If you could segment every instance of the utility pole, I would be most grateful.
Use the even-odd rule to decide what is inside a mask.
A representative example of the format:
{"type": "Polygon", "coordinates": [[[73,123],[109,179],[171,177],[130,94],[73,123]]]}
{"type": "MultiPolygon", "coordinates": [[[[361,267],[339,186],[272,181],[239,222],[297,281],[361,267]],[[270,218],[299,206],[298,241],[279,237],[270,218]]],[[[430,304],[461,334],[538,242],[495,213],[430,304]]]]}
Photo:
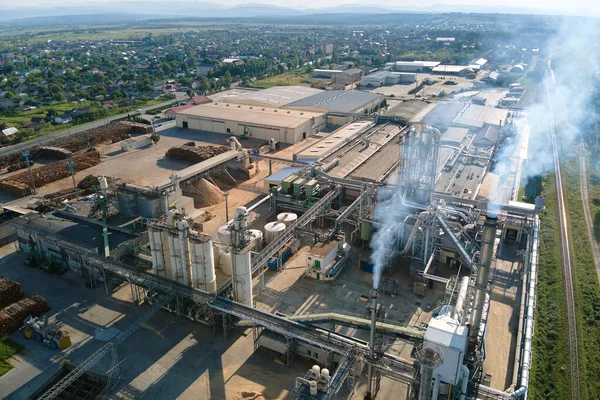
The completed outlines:
{"type": "Polygon", "coordinates": [[[34,181],[31,169],[31,166],[29,158],[30,154],[29,151],[26,151],[22,153],[25,159],[28,169],[29,175],[31,182],[32,194],[36,195],[36,190],[34,181]]]}
{"type": "Polygon", "coordinates": [[[71,174],[74,188],[77,188],[75,181],[74,162],[72,161],[67,161],[66,164],[71,174]]]}
{"type": "Polygon", "coordinates": [[[227,192],[225,192],[224,195],[225,200],[226,224],[229,222],[228,205],[228,197],[229,193],[227,192]]]}

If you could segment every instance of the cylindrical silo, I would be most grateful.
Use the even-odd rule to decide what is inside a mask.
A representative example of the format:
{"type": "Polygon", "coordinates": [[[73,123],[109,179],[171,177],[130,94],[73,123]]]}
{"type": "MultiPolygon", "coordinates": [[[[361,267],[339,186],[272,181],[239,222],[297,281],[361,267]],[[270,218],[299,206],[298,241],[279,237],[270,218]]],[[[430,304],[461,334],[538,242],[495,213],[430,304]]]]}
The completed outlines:
{"type": "Polygon", "coordinates": [[[289,212],[284,212],[277,215],[277,220],[278,222],[283,223],[288,227],[295,223],[298,217],[297,214],[289,212]]]}
{"type": "Polygon", "coordinates": [[[250,252],[246,252],[239,254],[232,254],[235,259],[235,276],[233,276],[234,294],[234,300],[239,303],[252,307],[253,305],[253,288],[252,283],[251,260],[250,252]]]}
{"type": "Polygon", "coordinates": [[[226,244],[230,244],[231,242],[231,229],[229,225],[224,225],[218,228],[218,238],[219,242],[226,244]]]}
{"type": "Polygon", "coordinates": [[[160,198],[156,197],[145,197],[139,196],[138,201],[139,215],[144,218],[153,218],[155,219],[160,217],[161,202],[160,198]]]}
{"type": "Polygon", "coordinates": [[[262,251],[263,245],[263,235],[262,231],[255,229],[251,229],[247,231],[248,239],[249,242],[254,244],[253,249],[258,252],[262,251]]]}
{"type": "Polygon", "coordinates": [[[221,248],[220,251],[220,266],[222,273],[228,276],[232,276],[232,259],[231,252],[226,249],[221,248]]]}
{"type": "Polygon", "coordinates": [[[135,218],[139,216],[138,194],[134,192],[117,192],[117,201],[120,215],[126,218],[135,218]]]}
{"type": "Polygon", "coordinates": [[[191,265],[192,287],[211,293],[216,292],[217,288],[214,259],[212,240],[207,237],[200,238],[202,239],[192,238],[190,240],[190,251],[191,265]]]}
{"type": "Polygon", "coordinates": [[[179,235],[175,234],[169,234],[168,237],[170,250],[171,264],[171,279],[179,282],[183,284],[184,276],[184,268],[182,254],[181,242],[179,239],[179,235]]]}
{"type": "Polygon", "coordinates": [[[272,241],[278,237],[285,231],[286,227],[287,226],[283,223],[277,222],[271,222],[265,225],[265,240],[267,245],[271,243],[272,241]]]}
{"type": "MultiPolygon", "coordinates": [[[[165,277],[165,249],[168,245],[167,243],[163,243],[162,238],[163,236],[161,231],[155,229],[149,225],[148,230],[149,241],[152,259],[152,268],[153,272],[161,276],[165,277]]],[[[166,249],[168,254],[168,247],[167,249],[166,249]]]]}

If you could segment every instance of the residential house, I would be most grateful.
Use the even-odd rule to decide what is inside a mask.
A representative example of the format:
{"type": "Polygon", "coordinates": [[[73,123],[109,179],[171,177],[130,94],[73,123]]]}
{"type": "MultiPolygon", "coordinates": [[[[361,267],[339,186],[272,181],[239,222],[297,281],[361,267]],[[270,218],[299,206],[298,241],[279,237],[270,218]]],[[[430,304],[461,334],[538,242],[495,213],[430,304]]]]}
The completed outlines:
{"type": "Polygon", "coordinates": [[[15,127],[10,127],[3,130],[2,129],[2,133],[5,137],[9,137],[13,135],[18,132],[18,129],[15,127]]]}
{"type": "Polygon", "coordinates": [[[12,100],[3,100],[5,101],[0,101],[0,109],[8,109],[14,107],[15,104],[14,103],[12,100]]]}
{"type": "Polygon", "coordinates": [[[185,104],[192,105],[198,105],[210,103],[214,101],[206,96],[194,96],[185,101],[185,104]]]}
{"type": "Polygon", "coordinates": [[[152,100],[155,100],[159,98],[163,95],[163,92],[152,92],[148,94],[147,93],[147,97],[152,100]]]}
{"type": "Polygon", "coordinates": [[[199,64],[196,71],[198,75],[207,76],[208,72],[209,72],[214,69],[215,65],[214,63],[203,63],[199,64]]]}
{"type": "Polygon", "coordinates": [[[54,120],[55,123],[58,124],[70,123],[72,121],[72,117],[69,113],[65,113],[63,114],[55,117],[54,120]]]}

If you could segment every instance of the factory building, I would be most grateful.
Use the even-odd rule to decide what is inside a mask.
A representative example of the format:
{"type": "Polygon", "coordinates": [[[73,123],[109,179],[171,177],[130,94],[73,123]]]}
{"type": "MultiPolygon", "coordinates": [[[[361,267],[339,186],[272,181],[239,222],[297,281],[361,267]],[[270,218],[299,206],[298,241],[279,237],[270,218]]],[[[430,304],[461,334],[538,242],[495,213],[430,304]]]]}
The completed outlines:
{"type": "Polygon", "coordinates": [[[416,73],[400,72],[379,71],[372,74],[365,76],[361,79],[361,86],[369,86],[376,87],[400,84],[410,84],[415,83],[416,79],[416,73]]]}
{"type": "Polygon", "coordinates": [[[200,131],[239,136],[245,134],[255,139],[266,140],[273,138],[277,141],[290,144],[297,143],[321,130],[326,124],[325,112],[296,110],[288,110],[230,103],[219,103],[215,102],[190,108],[179,112],[176,117],[176,123],[178,128],[187,128],[200,131]]]}
{"type": "Polygon", "coordinates": [[[332,83],[344,84],[345,85],[360,81],[363,73],[361,69],[356,68],[342,70],[336,69],[331,70],[327,69],[317,69],[313,70],[312,76],[316,78],[324,78],[331,79],[332,83]]]}
{"type": "Polygon", "coordinates": [[[323,92],[323,90],[302,86],[277,86],[268,89],[260,90],[242,89],[238,88],[225,91],[209,96],[215,102],[232,103],[266,107],[281,107],[294,102],[319,93],[323,92]]]}
{"type": "Polygon", "coordinates": [[[400,72],[431,72],[432,68],[433,68],[440,64],[440,62],[432,61],[398,61],[394,63],[388,63],[385,65],[395,67],[396,70],[400,72]]]}
{"type": "Polygon", "coordinates": [[[440,139],[440,144],[448,146],[459,147],[465,138],[468,133],[468,129],[462,128],[451,127],[446,130],[442,135],[440,139]]]}
{"type": "Polygon", "coordinates": [[[371,112],[374,111],[380,107],[383,100],[382,95],[362,91],[352,90],[334,90],[332,91],[325,91],[286,105],[285,109],[308,110],[306,111],[322,112],[359,113],[371,112]]]}
{"type": "Polygon", "coordinates": [[[489,106],[485,106],[469,103],[436,103],[420,120],[441,129],[446,129],[450,127],[454,127],[465,128],[474,132],[488,126],[492,126],[499,128],[505,123],[509,111],[489,106]]]}

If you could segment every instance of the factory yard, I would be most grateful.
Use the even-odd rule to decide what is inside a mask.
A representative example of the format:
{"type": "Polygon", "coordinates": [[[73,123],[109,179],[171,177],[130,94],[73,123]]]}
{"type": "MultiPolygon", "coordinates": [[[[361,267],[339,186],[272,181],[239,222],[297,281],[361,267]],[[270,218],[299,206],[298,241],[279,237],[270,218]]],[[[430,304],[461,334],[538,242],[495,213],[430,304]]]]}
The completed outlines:
{"type": "Polygon", "coordinates": [[[417,82],[421,82],[422,80],[429,79],[433,81],[434,85],[425,85],[423,89],[416,94],[409,94],[410,90],[415,88],[416,84],[400,84],[388,86],[383,86],[368,90],[371,92],[381,94],[387,97],[406,99],[418,97],[424,97],[439,96],[442,91],[448,94],[461,91],[470,90],[474,87],[475,80],[467,79],[463,77],[447,75],[443,76],[437,74],[417,73],[417,82]],[[454,82],[454,85],[444,84],[446,81],[454,82]]]}
{"type": "MultiPolygon", "coordinates": [[[[160,312],[118,348],[122,382],[111,399],[150,398],[215,399],[238,398],[270,399],[285,398],[295,377],[303,374],[310,365],[299,360],[290,367],[283,367],[270,360],[267,351],[253,352],[252,339],[246,332],[232,333],[226,341],[221,335],[213,335],[210,329],[165,312],[160,312]]],[[[38,293],[46,297],[51,308],[49,314],[50,320],[60,322],[71,336],[74,345],[62,351],[53,350],[34,340],[26,340],[20,330],[9,337],[26,348],[10,361],[15,368],[0,378],[0,398],[13,400],[27,398],[56,372],[61,361],[68,359],[76,365],[82,362],[114,335],[129,325],[147,309],[147,305],[133,306],[128,285],[119,286],[107,297],[103,287],[88,290],[77,273],[71,272],[61,277],[49,276],[46,272],[23,266],[24,253],[15,253],[14,243],[0,248],[0,274],[21,283],[26,293],[38,293]]]]}

